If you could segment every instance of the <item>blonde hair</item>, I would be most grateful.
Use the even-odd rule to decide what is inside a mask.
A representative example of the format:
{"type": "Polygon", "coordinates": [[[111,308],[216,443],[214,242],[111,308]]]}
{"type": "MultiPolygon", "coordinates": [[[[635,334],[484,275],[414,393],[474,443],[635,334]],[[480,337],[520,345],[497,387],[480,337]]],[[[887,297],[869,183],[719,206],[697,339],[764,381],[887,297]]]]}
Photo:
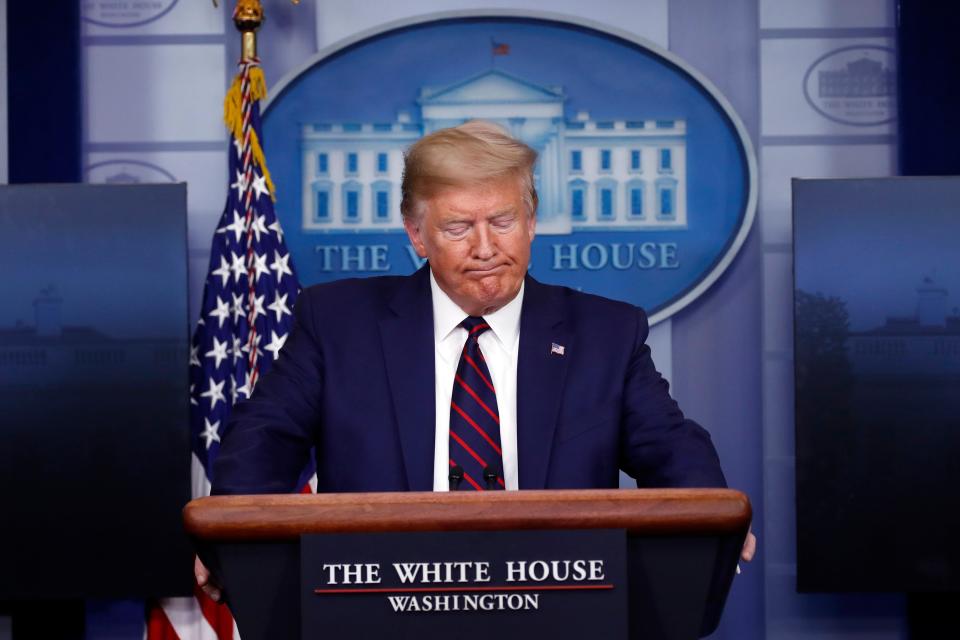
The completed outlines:
{"type": "Polygon", "coordinates": [[[533,168],[538,153],[522,142],[510,136],[505,129],[491,122],[479,120],[471,120],[459,126],[436,131],[420,139],[407,150],[401,190],[401,214],[406,219],[416,219],[422,215],[425,202],[439,191],[447,188],[490,183],[514,177],[519,180],[524,202],[530,216],[535,215],[538,199],[533,178],[533,168]]]}

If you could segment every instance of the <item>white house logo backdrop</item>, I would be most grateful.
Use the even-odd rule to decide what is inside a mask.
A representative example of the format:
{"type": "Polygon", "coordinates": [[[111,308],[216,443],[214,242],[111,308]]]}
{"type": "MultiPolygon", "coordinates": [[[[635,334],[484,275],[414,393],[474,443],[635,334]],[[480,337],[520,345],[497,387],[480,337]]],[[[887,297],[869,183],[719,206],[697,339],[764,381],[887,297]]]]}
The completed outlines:
{"type": "Polygon", "coordinates": [[[845,47],[831,51],[817,59],[808,70],[804,79],[804,94],[809,104],[823,116],[840,123],[857,126],[872,126],[888,123],[894,119],[896,111],[896,85],[895,52],[885,47],[864,45],[845,47]]]}
{"type": "Polygon", "coordinates": [[[538,279],[620,299],[645,307],[656,322],[686,305],[718,277],[743,242],[755,209],[755,163],[741,124],[722,98],[672,55],[623,36],[554,20],[488,16],[460,17],[409,24],[326,50],[275,88],[264,115],[264,138],[278,192],[277,209],[304,285],[350,277],[410,273],[422,264],[408,243],[399,214],[403,151],[421,135],[477,117],[497,122],[540,152],[534,180],[541,200],[530,272],[538,279]]]}
{"type": "Polygon", "coordinates": [[[178,0],[82,0],[82,15],[84,20],[90,23],[106,27],[116,27],[120,28],[144,25],[158,19],[166,14],[177,4],[178,0]]]}

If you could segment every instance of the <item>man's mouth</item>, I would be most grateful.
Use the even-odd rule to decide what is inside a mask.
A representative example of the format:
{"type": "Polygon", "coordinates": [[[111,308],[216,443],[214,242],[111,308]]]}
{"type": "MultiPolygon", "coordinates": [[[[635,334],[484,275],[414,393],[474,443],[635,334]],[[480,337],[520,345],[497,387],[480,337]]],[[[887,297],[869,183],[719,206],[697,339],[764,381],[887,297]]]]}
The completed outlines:
{"type": "Polygon", "coordinates": [[[481,277],[498,273],[507,267],[503,263],[486,267],[476,267],[468,269],[467,270],[465,275],[481,277]]]}

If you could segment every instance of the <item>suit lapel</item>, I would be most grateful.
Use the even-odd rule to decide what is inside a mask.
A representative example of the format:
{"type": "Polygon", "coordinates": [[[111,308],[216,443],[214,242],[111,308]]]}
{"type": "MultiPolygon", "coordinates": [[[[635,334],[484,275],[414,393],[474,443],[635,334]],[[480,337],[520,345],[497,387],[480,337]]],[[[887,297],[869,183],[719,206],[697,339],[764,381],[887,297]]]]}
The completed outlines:
{"type": "Polygon", "coordinates": [[[528,276],[526,280],[521,320],[517,378],[517,423],[519,482],[520,489],[545,489],[547,471],[566,377],[568,356],[550,352],[554,343],[566,353],[573,348],[571,328],[564,318],[563,289],[544,286],[528,276]]]}
{"type": "Polygon", "coordinates": [[[428,264],[403,282],[390,304],[390,310],[380,322],[380,331],[387,372],[396,416],[409,489],[415,491],[431,491],[433,486],[434,446],[436,425],[435,410],[435,373],[432,305],[429,278],[428,264]]]}

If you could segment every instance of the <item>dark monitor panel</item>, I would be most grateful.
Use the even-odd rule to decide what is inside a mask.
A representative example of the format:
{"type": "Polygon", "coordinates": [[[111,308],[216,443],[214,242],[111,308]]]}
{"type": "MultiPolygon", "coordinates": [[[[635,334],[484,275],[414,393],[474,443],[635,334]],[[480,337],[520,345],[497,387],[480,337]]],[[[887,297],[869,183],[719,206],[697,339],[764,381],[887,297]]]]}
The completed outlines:
{"type": "Polygon", "coordinates": [[[798,586],[803,591],[935,591],[960,589],[960,179],[952,177],[793,181],[795,268],[796,478],[798,586]]]}
{"type": "Polygon", "coordinates": [[[25,185],[0,188],[0,434],[0,600],[79,597],[128,597],[190,593],[191,563],[189,544],[181,525],[180,510],[189,498],[187,261],[186,250],[186,186],[181,185],[25,185]]]}

